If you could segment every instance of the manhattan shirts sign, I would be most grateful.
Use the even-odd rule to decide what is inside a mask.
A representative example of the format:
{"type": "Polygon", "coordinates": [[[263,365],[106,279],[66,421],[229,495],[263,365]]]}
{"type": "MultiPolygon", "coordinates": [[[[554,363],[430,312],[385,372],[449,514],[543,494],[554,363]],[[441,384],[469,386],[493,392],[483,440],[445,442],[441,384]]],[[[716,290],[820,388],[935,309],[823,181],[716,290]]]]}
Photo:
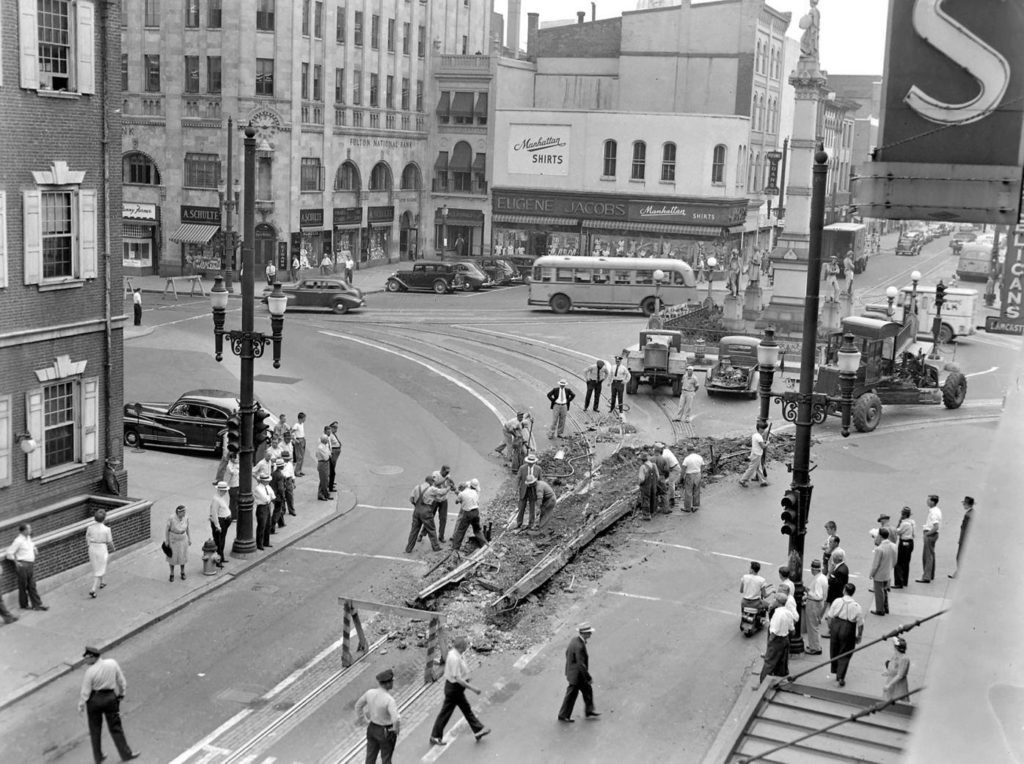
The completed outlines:
{"type": "Polygon", "coordinates": [[[508,160],[508,170],[509,174],[567,176],[569,172],[569,156],[571,127],[567,125],[547,125],[510,123],[507,152],[508,160]]]}

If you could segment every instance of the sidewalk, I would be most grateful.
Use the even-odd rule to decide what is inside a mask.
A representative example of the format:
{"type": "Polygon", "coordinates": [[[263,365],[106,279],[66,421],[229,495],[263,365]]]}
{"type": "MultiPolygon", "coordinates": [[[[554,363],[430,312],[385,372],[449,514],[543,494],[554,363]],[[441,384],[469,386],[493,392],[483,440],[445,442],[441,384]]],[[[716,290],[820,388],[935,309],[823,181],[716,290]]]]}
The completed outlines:
{"type": "MultiPolygon", "coordinates": [[[[126,449],[125,460],[131,481],[129,494],[153,498],[150,541],[111,555],[106,586],[94,601],[87,596],[92,580],[89,564],[39,582],[40,593],[49,610],[44,612],[18,610],[16,593],[9,593],[4,601],[20,621],[0,628],[0,639],[4,647],[0,659],[0,710],[81,666],[83,646],[88,644],[105,650],[115,646],[224,585],[355,507],[356,495],[342,487],[333,502],[316,502],[316,477],[296,480],[296,517],[287,516],[287,526],[273,535],[274,547],[244,560],[228,556],[228,562],[213,577],[202,574],[202,544],[211,536],[206,513],[214,489],[209,482],[217,461],[158,451],[133,452],[126,449]],[[188,505],[192,539],[185,582],[176,577],[173,585],[167,581],[168,566],[160,549],[166,519],[177,502],[188,505]],[[169,460],[187,465],[188,474],[183,476],[181,467],[167,468],[169,460]]],[[[235,536],[234,526],[229,532],[229,545],[235,536]]]]}

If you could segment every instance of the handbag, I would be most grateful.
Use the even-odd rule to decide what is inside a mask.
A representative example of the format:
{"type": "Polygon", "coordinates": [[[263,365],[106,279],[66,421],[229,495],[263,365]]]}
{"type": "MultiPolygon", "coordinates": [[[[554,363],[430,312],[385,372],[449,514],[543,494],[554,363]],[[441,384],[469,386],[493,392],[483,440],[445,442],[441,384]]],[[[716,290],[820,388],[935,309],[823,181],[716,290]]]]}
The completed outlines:
{"type": "Polygon", "coordinates": [[[161,544],[161,548],[165,556],[169,558],[172,556],[172,550],[169,544],[166,541],[161,544]]]}

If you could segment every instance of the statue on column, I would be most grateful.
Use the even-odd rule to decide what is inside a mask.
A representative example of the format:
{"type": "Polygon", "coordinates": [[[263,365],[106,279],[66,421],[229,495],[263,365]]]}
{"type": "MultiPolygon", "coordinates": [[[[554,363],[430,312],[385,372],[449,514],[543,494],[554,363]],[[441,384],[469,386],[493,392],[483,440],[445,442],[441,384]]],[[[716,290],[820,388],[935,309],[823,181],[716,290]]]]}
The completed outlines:
{"type": "Polygon", "coordinates": [[[811,60],[818,63],[819,57],[820,12],[817,7],[819,0],[810,0],[810,10],[799,20],[799,27],[804,30],[800,40],[801,59],[811,60]]]}

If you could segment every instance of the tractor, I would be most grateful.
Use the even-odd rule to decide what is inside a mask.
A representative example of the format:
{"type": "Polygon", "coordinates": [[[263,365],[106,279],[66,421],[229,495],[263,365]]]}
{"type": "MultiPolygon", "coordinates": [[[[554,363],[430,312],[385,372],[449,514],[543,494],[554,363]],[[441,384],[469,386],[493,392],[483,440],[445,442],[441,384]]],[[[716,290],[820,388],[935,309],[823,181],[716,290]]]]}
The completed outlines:
{"type": "Polygon", "coordinates": [[[671,385],[673,396],[679,397],[682,387],[682,381],[687,365],[686,353],[682,351],[682,333],[674,330],[649,329],[640,332],[639,343],[623,351],[630,377],[625,391],[631,395],[637,394],[640,383],[650,384],[652,389],[660,385],[671,385]]]}
{"type": "MultiPolygon", "coordinates": [[[[960,408],[966,396],[967,380],[954,364],[937,363],[927,358],[921,350],[913,351],[918,328],[917,316],[909,311],[904,323],[869,317],[848,317],[842,320],[842,331],[830,334],[825,352],[825,362],[819,367],[813,392],[829,396],[828,414],[839,416],[840,378],[838,364],[838,352],[845,334],[851,334],[861,355],[853,391],[852,423],[858,432],[871,432],[879,425],[884,405],[942,404],[949,409],[960,408]]],[[[798,393],[789,391],[783,394],[783,411],[786,419],[795,421],[798,393]]]]}

